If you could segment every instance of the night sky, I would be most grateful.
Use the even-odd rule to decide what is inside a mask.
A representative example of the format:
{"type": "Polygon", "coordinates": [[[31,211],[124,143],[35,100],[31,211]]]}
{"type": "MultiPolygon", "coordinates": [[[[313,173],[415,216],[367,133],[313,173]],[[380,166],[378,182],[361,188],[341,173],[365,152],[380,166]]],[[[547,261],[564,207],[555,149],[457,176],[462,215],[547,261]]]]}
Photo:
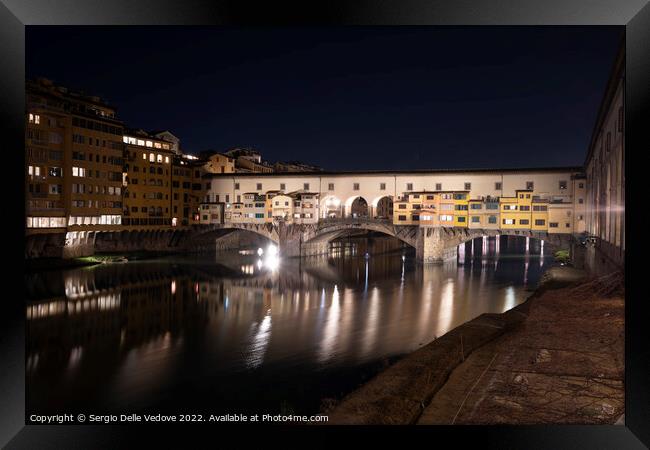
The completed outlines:
{"type": "Polygon", "coordinates": [[[298,160],[333,170],[546,167],[582,165],[608,76],[622,35],[621,27],[485,27],[463,28],[439,27],[276,28],[156,27],[27,27],[26,36],[26,69],[28,77],[45,76],[59,84],[104,97],[118,109],[118,114],[128,127],[149,130],[168,129],[181,139],[181,146],[187,154],[209,149],[223,151],[236,146],[250,146],[259,150],[267,161],[298,160]]]}

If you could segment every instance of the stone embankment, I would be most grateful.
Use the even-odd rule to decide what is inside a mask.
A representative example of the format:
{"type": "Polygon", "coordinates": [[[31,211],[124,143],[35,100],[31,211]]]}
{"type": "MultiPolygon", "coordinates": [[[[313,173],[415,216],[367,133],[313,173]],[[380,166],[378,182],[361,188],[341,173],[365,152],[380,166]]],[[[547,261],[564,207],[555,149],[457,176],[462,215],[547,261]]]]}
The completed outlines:
{"type": "Polygon", "coordinates": [[[408,355],[347,396],[328,413],[330,424],[590,424],[614,423],[622,416],[624,409],[624,336],[623,332],[624,310],[623,276],[618,273],[587,280],[582,271],[566,267],[556,267],[549,270],[536,292],[524,303],[502,314],[483,314],[408,355]]]}

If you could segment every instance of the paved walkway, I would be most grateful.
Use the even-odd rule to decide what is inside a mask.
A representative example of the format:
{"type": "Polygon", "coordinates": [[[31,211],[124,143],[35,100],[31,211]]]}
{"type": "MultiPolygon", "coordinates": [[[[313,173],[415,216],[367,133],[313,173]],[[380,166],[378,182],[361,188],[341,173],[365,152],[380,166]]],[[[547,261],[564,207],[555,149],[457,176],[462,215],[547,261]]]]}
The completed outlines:
{"type": "Polygon", "coordinates": [[[586,424],[615,423],[624,413],[624,303],[621,277],[612,275],[583,284],[578,287],[550,290],[531,301],[527,319],[512,331],[501,336],[471,353],[468,358],[453,370],[447,381],[435,394],[418,419],[417,424],[586,424]]]}

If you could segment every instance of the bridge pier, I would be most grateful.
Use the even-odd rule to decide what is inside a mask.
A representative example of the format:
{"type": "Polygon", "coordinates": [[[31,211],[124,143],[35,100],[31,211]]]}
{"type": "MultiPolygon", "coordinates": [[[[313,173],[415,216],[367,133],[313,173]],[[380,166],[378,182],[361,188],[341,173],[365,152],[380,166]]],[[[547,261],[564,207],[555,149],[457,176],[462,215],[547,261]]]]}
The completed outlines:
{"type": "Polygon", "coordinates": [[[307,256],[315,256],[327,254],[329,249],[329,241],[319,241],[313,242],[302,243],[300,251],[301,251],[300,256],[306,257],[307,256]]]}
{"type": "Polygon", "coordinates": [[[446,235],[444,230],[440,227],[421,227],[418,231],[416,242],[416,258],[418,262],[426,263],[441,264],[447,262],[455,262],[457,257],[457,245],[451,245],[450,239],[446,235]]]}

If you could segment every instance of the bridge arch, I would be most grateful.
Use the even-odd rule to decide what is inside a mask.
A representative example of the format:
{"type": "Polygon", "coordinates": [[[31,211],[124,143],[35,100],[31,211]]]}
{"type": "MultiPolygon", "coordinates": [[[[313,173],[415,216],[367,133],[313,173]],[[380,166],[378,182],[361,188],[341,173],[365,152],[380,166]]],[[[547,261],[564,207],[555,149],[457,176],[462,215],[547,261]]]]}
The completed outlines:
{"type": "Polygon", "coordinates": [[[544,232],[539,232],[524,230],[509,230],[463,229],[445,228],[440,230],[446,234],[445,244],[445,248],[457,247],[480,238],[496,238],[510,237],[529,238],[531,247],[535,243],[540,242],[544,242],[544,247],[550,251],[564,247],[570,244],[573,239],[572,235],[568,234],[551,234],[544,232]]]}
{"type": "Polygon", "coordinates": [[[357,218],[370,217],[370,210],[368,201],[363,197],[359,195],[348,197],[345,203],[345,209],[346,217],[357,218]]]}
{"type": "Polygon", "coordinates": [[[189,247],[195,250],[204,250],[217,249],[222,250],[235,249],[239,248],[243,245],[255,245],[272,243],[278,246],[279,242],[278,234],[270,224],[237,224],[237,225],[214,228],[209,228],[200,231],[190,238],[189,247]]]}
{"type": "Polygon", "coordinates": [[[329,195],[322,198],[320,203],[321,209],[321,218],[342,218],[344,215],[344,205],[338,197],[334,195],[329,195]]]}
{"type": "Polygon", "coordinates": [[[385,219],[389,219],[393,217],[393,195],[382,195],[374,198],[371,204],[371,218],[385,219]]]}
{"type": "Polygon", "coordinates": [[[303,237],[303,242],[308,254],[326,253],[330,242],[351,232],[358,231],[371,231],[380,233],[395,238],[409,246],[415,248],[416,244],[418,226],[394,226],[390,220],[380,221],[349,218],[348,219],[326,222],[313,229],[303,237]]]}

